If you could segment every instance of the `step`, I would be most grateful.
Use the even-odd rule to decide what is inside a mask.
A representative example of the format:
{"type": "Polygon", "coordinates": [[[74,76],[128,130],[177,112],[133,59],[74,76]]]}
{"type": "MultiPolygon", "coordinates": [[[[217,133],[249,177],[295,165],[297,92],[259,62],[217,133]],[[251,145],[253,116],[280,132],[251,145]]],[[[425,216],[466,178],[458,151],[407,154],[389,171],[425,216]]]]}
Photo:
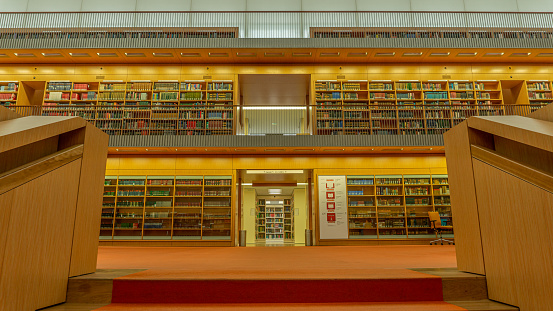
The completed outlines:
{"type": "Polygon", "coordinates": [[[216,303],[318,303],[371,302],[392,302],[443,301],[441,277],[406,269],[361,269],[333,270],[329,264],[329,269],[293,270],[280,271],[276,270],[247,270],[243,271],[213,270],[204,271],[184,270],[147,270],[114,279],[112,302],[117,303],[216,303]]]}
{"type": "Polygon", "coordinates": [[[518,308],[513,307],[488,300],[473,301],[433,302],[410,302],[388,303],[360,303],[322,304],[318,303],[314,304],[306,304],[302,303],[294,304],[123,304],[115,303],[105,306],[96,304],[68,303],[45,309],[47,311],[86,311],[90,310],[107,311],[120,311],[124,310],[143,311],[182,311],[194,310],[205,311],[225,310],[232,311],[236,311],[240,310],[251,311],[257,310],[262,311],[274,311],[278,310],[295,311],[305,310],[338,311],[342,310],[361,311],[441,311],[458,310],[481,311],[518,311],[518,308]]]}
{"type": "MultiPolygon", "coordinates": [[[[107,270],[99,269],[96,273],[70,278],[68,283],[67,302],[72,303],[101,303],[108,304],[111,302],[113,286],[113,279],[138,272],[145,271],[144,269],[113,269],[107,270]]],[[[481,300],[487,299],[487,294],[485,278],[483,276],[461,272],[453,268],[443,268],[439,269],[412,269],[416,271],[437,276],[442,277],[442,285],[443,299],[446,301],[458,301],[481,300]]]]}

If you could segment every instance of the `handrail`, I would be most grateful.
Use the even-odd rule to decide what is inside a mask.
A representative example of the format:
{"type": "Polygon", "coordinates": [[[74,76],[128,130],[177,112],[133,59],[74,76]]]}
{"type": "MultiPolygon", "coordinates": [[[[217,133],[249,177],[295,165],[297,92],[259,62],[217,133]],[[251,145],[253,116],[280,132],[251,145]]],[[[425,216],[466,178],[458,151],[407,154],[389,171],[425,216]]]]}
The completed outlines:
{"type": "Polygon", "coordinates": [[[500,154],[493,150],[484,147],[471,144],[471,151],[472,157],[483,162],[493,166],[508,173],[537,186],[549,192],[553,193],[553,175],[541,170],[508,158],[500,154]]]}
{"type": "Polygon", "coordinates": [[[0,195],[36,178],[48,172],[56,169],[83,156],[84,146],[82,143],[59,151],[26,164],[20,166],[4,173],[0,174],[0,195]]]}

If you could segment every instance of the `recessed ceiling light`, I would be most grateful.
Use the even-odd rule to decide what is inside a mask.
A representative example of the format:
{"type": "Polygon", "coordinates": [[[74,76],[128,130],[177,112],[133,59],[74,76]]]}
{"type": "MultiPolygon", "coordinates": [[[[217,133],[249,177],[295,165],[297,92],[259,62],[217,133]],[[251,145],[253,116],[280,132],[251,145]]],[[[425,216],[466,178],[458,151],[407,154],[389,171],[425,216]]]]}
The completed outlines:
{"type": "Polygon", "coordinates": [[[107,53],[103,52],[102,53],[98,53],[96,54],[100,57],[117,57],[119,56],[115,53],[107,53]]]}
{"type": "Polygon", "coordinates": [[[375,57],[391,57],[395,56],[395,52],[377,52],[379,53],[375,53],[375,57]]]}
{"type": "Polygon", "coordinates": [[[446,57],[450,55],[450,52],[434,52],[429,55],[431,57],[446,57]]]}
{"type": "Polygon", "coordinates": [[[265,52],[264,55],[266,57],[282,57],[284,56],[284,52],[265,52]]]}
{"type": "Polygon", "coordinates": [[[293,52],[292,55],[294,57],[311,57],[312,55],[312,53],[310,52],[293,52]]]}
{"type": "Polygon", "coordinates": [[[254,152],[257,150],[253,149],[233,149],[237,152],[254,152]]]}
{"type": "Polygon", "coordinates": [[[207,56],[212,57],[228,57],[228,53],[218,52],[211,52],[207,54],[209,55],[207,56]]]}
{"type": "Polygon", "coordinates": [[[281,194],[282,192],[282,190],[280,189],[268,189],[268,193],[271,194],[281,194]]]}
{"type": "Polygon", "coordinates": [[[366,52],[352,52],[347,54],[348,57],[366,57],[368,53],[366,52]]]}
{"type": "Polygon", "coordinates": [[[526,53],[513,53],[509,56],[512,57],[526,57],[532,54],[529,52],[526,53]]]}
{"type": "Polygon", "coordinates": [[[477,52],[461,52],[463,53],[459,53],[455,56],[462,57],[472,57],[477,55],[477,52]]]}
{"type": "Polygon", "coordinates": [[[176,152],[196,152],[196,149],[175,149],[176,152]]]}
{"type": "Polygon", "coordinates": [[[20,57],[35,57],[35,55],[31,53],[14,53],[15,56],[20,57]]]}
{"type": "Polygon", "coordinates": [[[336,57],[340,56],[340,52],[321,52],[320,55],[320,57],[336,57]]]}
{"type": "Polygon", "coordinates": [[[199,57],[202,55],[199,53],[181,53],[181,56],[184,57],[199,57]]]}
{"type": "Polygon", "coordinates": [[[500,53],[486,53],[482,56],[487,57],[499,57],[504,55],[504,53],[502,52],[500,53]]]}
{"type": "Polygon", "coordinates": [[[553,57],[553,53],[540,53],[536,56],[539,57],[553,57]]]}
{"type": "Polygon", "coordinates": [[[62,54],[60,53],[40,53],[45,57],[62,57],[62,54]]]}
{"type": "Polygon", "coordinates": [[[129,52],[131,53],[126,53],[124,54],[128,57],[145,57],[145,54],[143,53],[135,52],[129,52]]]}
{"type": "Polygon", "coordinates": [[[424,53],[420,52],[407,52],[402,54],[404,55],[402,56],[407,57],[417,57],[422,55],[424,53]]]}
{"type": "Polygon", "coordinates": [[[70,56],[75,57],[89,57],[91,56],[87,53],[69,53],[70,56]]]}
{"type": "Polygon", "coordinates": [[[285,149],[284,149],[265,149],[264,151],[269,152],[273,152],[280,151],[278,152],[285,151],[285,149]]]}
{"type": "Polygon", "coordinates": [[[257,55],[257,53],[249,52],[237,52],[236,55],[238,57],[256,57],[257,55]]]}
{"type": "Polygon", "coordinates": [[[7,54],[1,53],[0,52],[0,57],[9,57],[7,54]]]}
{"type": "Polygon", "coordinates": [[[173,54],[171,53],[161,52],[163,53],[153,53],[153,56],[156,57],[173,57],[173,54]]]}

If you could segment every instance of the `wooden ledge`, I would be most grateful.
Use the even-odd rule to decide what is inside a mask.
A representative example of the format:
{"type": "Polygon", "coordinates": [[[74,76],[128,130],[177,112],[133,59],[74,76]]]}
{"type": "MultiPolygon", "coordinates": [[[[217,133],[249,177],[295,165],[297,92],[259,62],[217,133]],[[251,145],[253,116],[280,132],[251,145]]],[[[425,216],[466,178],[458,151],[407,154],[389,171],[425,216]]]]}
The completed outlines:
{"type": "Polygon", "coordinates": [[[0,175],[0,195],[19,186],[44,174],[82,157],[84,149],[84,145],[80,144],[80,145],[73,146],[21,166],[6,172],[0,175]]]}
{"type": "Polygon", "coordinates": [[[26,145],[55,136],[81,128],[86,127],[86,121],[79,117],[71,117],[51,116],[47,117],[39,116],[29,116],[0,122],[0,152],[2,152],[20,147],[26,145]]]}
{"type": "Polygon", "coordinates": [[[553,176],[543,171],[524,164],[510,159],[499,154],[493,150],[484,147],[473,145],[471,145],[471,151],[472,157],[506,172],[516,177],[526,181],[552,193],[553,193],[553,176]]]}

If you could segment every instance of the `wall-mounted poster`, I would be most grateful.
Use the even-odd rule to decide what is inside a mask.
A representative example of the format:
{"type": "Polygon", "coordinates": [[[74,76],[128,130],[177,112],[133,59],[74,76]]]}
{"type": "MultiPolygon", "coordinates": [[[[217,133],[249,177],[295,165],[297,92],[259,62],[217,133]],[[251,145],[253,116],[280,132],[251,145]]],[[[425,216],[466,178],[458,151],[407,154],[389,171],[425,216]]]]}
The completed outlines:
{"type": "Polygon", "coordinates": [[[319,202],[319,215],[320,239],[348,239],[347,201],[346,184],[346,180],[345,176],[318,176],[319,202]]]}

